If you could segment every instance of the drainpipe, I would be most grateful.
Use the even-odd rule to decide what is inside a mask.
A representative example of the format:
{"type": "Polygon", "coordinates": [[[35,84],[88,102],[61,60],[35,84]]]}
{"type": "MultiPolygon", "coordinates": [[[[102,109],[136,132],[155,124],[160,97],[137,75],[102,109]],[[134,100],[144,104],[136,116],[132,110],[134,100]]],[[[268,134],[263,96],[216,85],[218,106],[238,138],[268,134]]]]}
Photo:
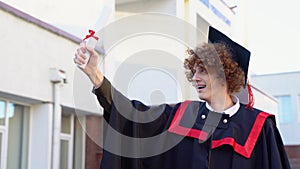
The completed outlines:
{"type": "Polygon", "coordinates": [[[54,68],[50,68],[50,80],[52,84],[53,90],[53,105],[52,134],[52,140],[51,159],[51,169],[59,169],[60,155],[60,143],[61,123],[61,118],[62,110],[61,112],[60,94],[60,90],[66,82],[66,76],[64,71],[54,68]]]}

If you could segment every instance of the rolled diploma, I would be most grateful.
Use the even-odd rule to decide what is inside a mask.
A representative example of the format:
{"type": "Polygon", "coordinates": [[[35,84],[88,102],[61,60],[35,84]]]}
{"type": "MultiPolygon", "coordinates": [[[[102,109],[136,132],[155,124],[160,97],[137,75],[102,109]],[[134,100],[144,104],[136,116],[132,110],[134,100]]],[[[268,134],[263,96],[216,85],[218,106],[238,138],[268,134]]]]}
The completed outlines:
{"type": "MultiPolygon", "coordinates": [[[[97,41],[95,38],[92,37],[88,39],[84,42],[86,43],[86,47],[88,47],[94,49],[96,47],[97,41]]],[[[87,49],[85,53],[86,57],[84,61],[85,63],[81,65],[77,65],[83,69],[85,68],[90,58],[90,53],[87,49]]]]}

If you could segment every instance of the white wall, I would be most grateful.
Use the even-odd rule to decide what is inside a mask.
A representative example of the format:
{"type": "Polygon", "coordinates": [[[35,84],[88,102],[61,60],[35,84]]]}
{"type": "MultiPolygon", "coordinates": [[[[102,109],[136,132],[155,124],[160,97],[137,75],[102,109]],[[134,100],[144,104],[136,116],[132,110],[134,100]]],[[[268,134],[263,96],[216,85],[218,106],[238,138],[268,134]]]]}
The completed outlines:
{"type": "Polygon", "coordinates": [[[30,124],[30,129],[29,152],[29,157],[28,168],[33,169],[50,169],[51,165],[51,161],[52,133],[52,123],[53,109],[53,105],[49,103],[44,103],[46,104],[40,104],[31,106],[30,115],[31,115],[30,124]]]}
{"type": "MultiPolygon", "coordinates": [[[[0,74],[1,80],[0,87],[0,91],[45,102],[52,102],[52,84],[50,81],[50,68],[56,68],[64,70],[66,73],[68,83],[61,88],[61,104],[70,107],[75,107],[73,101],[74,100],[73,89],[74,73],[78,70],[74,64],[72,59],[76,48],[80,45],[63,37],[57,35],[36,25],[19,18],[4,11],[0,10],[0,22],[3,23],[0,28],[0,34],[1,40],[0,44],[2,52],[0,66],[0,74]]],[[[76,107],[83,110],[98,113],[98,109],[94,101],[90,104],[83,104],[76,107]]],[[[82,90],[86,92],[91,91],[92,87],[91,83],[88,81],[82,86],[82,90]]],[[[94,95],[88,94],[86,99],[95,100],[94,95]]],[[[75,78],[79,78],[78,71],[75,78]]]]}
{"type": "Polygon", "coordinates": [[[197,15],[195,14],[198,14],[211,25],[218,29],[222,30],[222,32],[227,33],[232,33],[233,30],[232,27],[234,21],[234,17],[235,17],[233,14],[221,1],[217,0],[213,0],[207,1],[212,5],[209,7],[205,6],[203,3],[198,0],[190,0],[189,4],[190,6],[191,13],[190,14],[190,21],[191,23],[196,25],[196,19],[197,15]],[[214,13],[211,6],[213,6],[224,16],[231,22],[231,25],[226,24],[223,20],[214,13]]]}
{"type": "Polygon", "coordinates": [[[114,8],[114,0],[89,0],[81,1],[59,0],[31,0],[27,1],[11,0],[2,0],[4,2],[41,20],[64,29],[81,37],[82,33],[84,33],[89,29],[93,29],[95,25],[100,19],[102,14],[101,12],[106,4],[108,6],[114,8]]]}
{"type": "MultiPolygon", "coordinates": [[[[176,38],[172,33],[161,31],[162,34],[168,36],[152,35],[146,34],[127,38],[115,46],[109,53],[105,62],[106,67],[105,74],[112,80],[113,84],[125,94],[131,98],[138,99],[148,104],[156,104],[164,102],[172,103],[177,102],[190,97],[189,92],[189,88],[190,84],[186,82],[183,66],[183,59],[184,61],[186,47],[183,43],[172,38],[176,38]],[[124,80],[117,82],[113,81],[117,74],[122,74],[121,67],[127,67],[126,72],[132,72],[136,71],[133,76],[120,76],[124,80]],[[150,96],[157,98],[151,101],[150,96]],[[133,57],[141,58],[134,60],[133,57]],[[128,80],[130,84],[126,84],[128,80]]],[[[117,4],[116,9],[116,19],[117,19],[136,14],[147,12],[152,12],[174,16],[174,21],[176,16],[180,18],[184,17],[184,0],[155,0],[153,1],[139,1],[128,3],[117,4]]],[[[151,23],[148,23],[144,20],[136,20],[130,23],[127,29],[134,27],[140,27],[141,23],[145,24],[149,24],[149,27],[162,28],[161,30],[178,30],[178,34],[183,33],[181,28],[174,26],[170,23],[165,23],[163,18],[160,23],[159,18],[151,23]]],[[[190,30],[188,27],[187,30],[185,40],[190,42],[188,35],[190,30]]],[[[179,25],[183,27],[185,25],[179,25]]]]}
{"type": "Polygon", "coordinates": [[[116,10],[121,12],[138,13],[152,12],[163,13],[172,15],[176,16],[176,0],[146,0],[143,1],[138,1],[122,4],[120,4],[116,6],[116,10]]]}

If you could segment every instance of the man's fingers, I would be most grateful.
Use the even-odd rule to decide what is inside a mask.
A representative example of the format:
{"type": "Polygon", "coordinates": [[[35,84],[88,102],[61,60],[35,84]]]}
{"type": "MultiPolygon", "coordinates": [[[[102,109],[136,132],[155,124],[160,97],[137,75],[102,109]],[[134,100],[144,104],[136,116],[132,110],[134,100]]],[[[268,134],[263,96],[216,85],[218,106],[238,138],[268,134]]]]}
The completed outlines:
{"type": "Polygon", "coordinates": [[[80,47],[80,49],[82,53],[86,53],[87,50],[86,47],[80,47]]]}
{"type": "Polygon", "coordinates": [[[83,57],[78,55],[78,53],[75,53],[74,62],[77,64],[81,65],[85,63],[85,58],[83,58],[83,57]]]}
{"type": "Polygon", "coordinates": [[[86,48],[91,55],[91,56],[95,55],[95,53],[94,49],[90,47],[86,47],[86,48]]]}
{"type": "Polygon", "coordinates": [[[86,56],[82,50],[82,48],[78,48],[77,51],[77,57],[83,57],[81,58],[86,59],[86,56]]]}

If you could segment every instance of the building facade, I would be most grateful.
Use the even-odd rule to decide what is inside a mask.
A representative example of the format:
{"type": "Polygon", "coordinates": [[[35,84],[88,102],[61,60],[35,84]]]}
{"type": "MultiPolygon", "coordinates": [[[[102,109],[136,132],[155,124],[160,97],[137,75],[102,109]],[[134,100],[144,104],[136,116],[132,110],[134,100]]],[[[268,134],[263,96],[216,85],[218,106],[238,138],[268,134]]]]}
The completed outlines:
{"type": "MultiPolygon", "coordinates": [[[[61,30],[0,1],[0,18],[2,25],[0,29],[0,35],[3,40],[1,43],[3,54],[1,54],[1,75],[0,92],[0,113],[1,117],[0,134],[0,143],[1,147],[0,156],[1,157],[0,168],[3,169],[22,168],[39,169],[62,168],[67,169],[76,168],[86,168],[86,157],[85,153],[86,149],[86,126],[89,125],[89,116],[97,116],[101,117],[101,109],[92,104],[79,105],[75,106],[74,99],[74,89],[73,82],[76,78],[80,79],[79,70],[73,65],[72,58],[77,47],[81,39],[71,34],[61,30]]],[[[91,92],[87,92],[86,99],[87,102],[95,103],[95,98],[91,92]]],[[[91,84],[87,83],[85,84],[80,84],[84,90],[92,90],[91,84]]]]}

